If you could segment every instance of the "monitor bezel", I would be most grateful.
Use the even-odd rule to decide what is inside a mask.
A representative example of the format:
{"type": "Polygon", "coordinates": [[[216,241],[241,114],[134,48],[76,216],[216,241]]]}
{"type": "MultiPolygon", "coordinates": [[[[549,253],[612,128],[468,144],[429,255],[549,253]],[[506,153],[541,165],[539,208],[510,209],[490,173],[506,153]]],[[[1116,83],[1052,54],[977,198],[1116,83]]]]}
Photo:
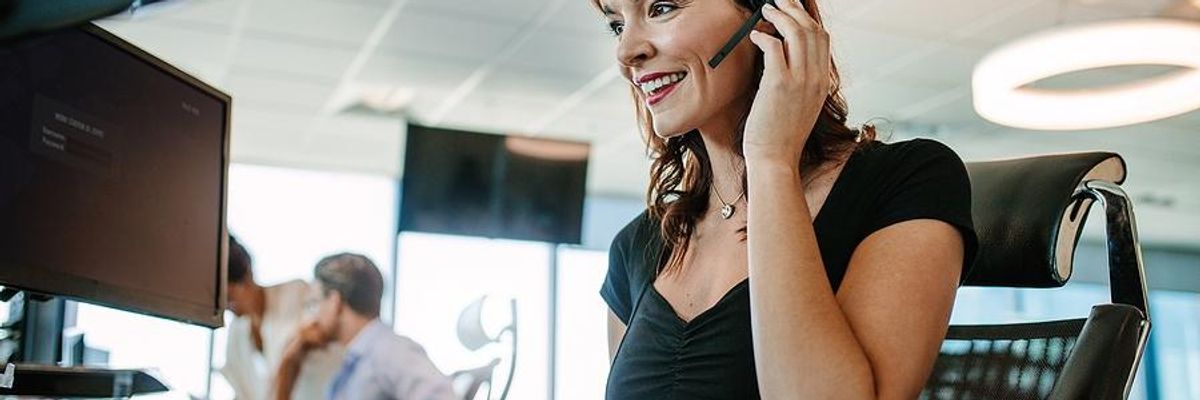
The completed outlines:
{"type": "Polygon", "coordinates": [[[218,233],[216,261],[218,272],[216,276],[216,296],[210,305],[204,306],[147,292],[137,293],[126,288],[107,284],[91,279],[74,276],[67,278],[60,271],[50,272],[4,264],[0,271],[0,284],[23,291],[63,298],[144,314],[211,328],[221,328],[224,324],[224,313],[226,309],[228,236],[226,219],[227,211],[227,192],[230,156],[232,101],[231,96],[92,23],[87,23],[58,31],[77,29],[145,63],[151,67],[198,90],[203,94],[218,100],[224,107],[224,130],[222,134],[218,233]],[[13,277],[20,279],[21,283],[11,283],[13,277]],[[21,273],[10,273],[19,268],[21,273]]]}

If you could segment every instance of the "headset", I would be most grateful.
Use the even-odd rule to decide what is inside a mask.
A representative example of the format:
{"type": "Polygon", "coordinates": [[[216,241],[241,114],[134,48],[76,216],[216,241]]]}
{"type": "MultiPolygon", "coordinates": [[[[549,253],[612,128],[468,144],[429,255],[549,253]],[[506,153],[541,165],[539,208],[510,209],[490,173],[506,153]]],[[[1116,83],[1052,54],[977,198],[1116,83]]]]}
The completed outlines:
{"type": "Polygon", "coordinates": [[[755,26],[762,18],[762,9],[765,4],[775,5],[775,0],[752,0],[751,2],[754,6],[755,10],[753,15],[741,26],[717,53],[708,62],[709,67],[715,69],[721,62],[735,47],[740,42],[752,31],[755,26]]]}

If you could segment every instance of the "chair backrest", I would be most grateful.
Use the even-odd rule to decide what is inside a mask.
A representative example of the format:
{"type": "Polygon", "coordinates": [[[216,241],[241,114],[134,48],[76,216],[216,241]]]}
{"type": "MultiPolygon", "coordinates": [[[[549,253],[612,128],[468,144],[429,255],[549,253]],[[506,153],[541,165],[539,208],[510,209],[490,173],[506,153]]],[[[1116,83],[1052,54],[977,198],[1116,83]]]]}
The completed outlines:
{"type": "Polygon", "coordinates": [[[499,358],[493,360],[486,365],[471,369],[453,372],[450,376],[451,380],[455,387],[455,391],[460,395],[460,399],[465,400],[474,400],[483,385],[488,385],[490,394],[492,383],[492,379],[495,368],[501,363],[499,358]]]}
{"type": "Polygon", "coordinates": [[[1125,162],[1115,153],[1094,152],[1042,156],[966,164],[972,185],[973,215],[980,245],[976,261],[964,281],[964,285],[1043,288],[1064,286],[1072,274],[1075,249],[1091,204],[1099,200],[1105,207],[1113,304],[1095,305],[1089,317],[1069,320],[996,325],[951,326],[921,398],[964,399],[1124,398],[1128,392],[1150,328],[1145,292],[1145,281],[1131,205],[1119,185],[1126,177],[1125,162]]]}
{"type": "Polygon", "coordinates": [[[1081,184],[1090,180],[1101,180],[1119,184],[1125,180],[1125,162],[1115,153],[1097,152],[1041,156],[1006,160],[967,163],[972,189],[972,211],[980,245],[976,260],[963,284],[972,286],[1037,287],[1058,287],[1064,285],[1070,277],[1075,246],[1093,199],[1079,194],[1081,184]]]}
{"type": "MultiPolygon", "coordinates": [[[[509,324],[493,336],[488,334],[483,327],[482,320],[483,305],[487,297],[482,295],[471,303],[461,311],[457,323],[457,334],[461,344],[471,351],[477,351],[488,345],[501,342],[501,338],[508,337],[508,346],[511,352],[507,358],[508,372],[504,382],[499,387],[499,395],[498,400],[506,400],[512,384],[516,363],[518,338],[517,325],[517,304],[515,299],[509,299],[509,324]]],[[[495,358],[487,365],[478,368],[456,372],[452,375],[458,392],[464,394],[464,400],[473,400],[476,393],[483,384],[488,384],[488,393],[485,399],[491,400],[492,389],[498,387],[494,384],[493,377],[496,366],[500,363],[500,358],[495,358]],[[462,382],[466,386],[458,386],[462,382]]]]}

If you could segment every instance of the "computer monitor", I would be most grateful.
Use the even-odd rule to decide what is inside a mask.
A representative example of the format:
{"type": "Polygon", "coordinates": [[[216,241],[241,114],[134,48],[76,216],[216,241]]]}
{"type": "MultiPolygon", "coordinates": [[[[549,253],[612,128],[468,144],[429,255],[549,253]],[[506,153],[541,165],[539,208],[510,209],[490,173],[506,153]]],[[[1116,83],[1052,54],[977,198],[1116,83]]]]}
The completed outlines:
{"type": "Polygon", "coordinates": [[[399,230],[573,244],[581,243],[583,213],[590,146],[585,143],[491,134],[413,125],[407,126],[399,224],[399,230]]]}
{"type": "Polygon", "coordinates": [[[91,24],[0,44],[0,285],[154,315],[210,327],[222,326],[225,306],[225,262],[226,256],[225,195],[229,156],[230,96],[91,24]]]}

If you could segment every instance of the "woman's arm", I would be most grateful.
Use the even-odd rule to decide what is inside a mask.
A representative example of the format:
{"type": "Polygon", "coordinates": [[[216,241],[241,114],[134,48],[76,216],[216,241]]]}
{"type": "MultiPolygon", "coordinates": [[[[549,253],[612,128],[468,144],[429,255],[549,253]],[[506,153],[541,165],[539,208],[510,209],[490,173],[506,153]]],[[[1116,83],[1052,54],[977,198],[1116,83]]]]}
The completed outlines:
{"type": "Polygon", "coordinates": [[[947,223],[928,219],[907,221],[881,229],[864,240],[854,252],[846,276],[836,297],[831,289],[812,226],[810,212],[803,196],[794,164],[757,163],[748,167],[748,184],[753,195],[748,217],[748,242],[752,325],[759,386],[766,399],[790,398],[799,394],[814,398],[913,398],[918,394],[928,376],[947,325],[961,268],[963,243],[960,234],[947,223]]]}
{"type": "Polygon", "coordinates": [[[764,7],[764,16],[779,31],[781,39],[757,32],[750,38],[764,53],[764,74],[746,125],[744,144],[748,190],[747,240],[750,282],[751,319],[758,384],[764,398],[900,399],[916,397],[928,376],[940,342],[945,333],[963,260],[963,239],[953,227],[942,221],[923,219],[897,223],[872,233],[854,250],[838,294],[834,295],[820,254],[797,163],[829,90],[830,57],[828,35],[796,1],[782,0],[778,8],[764,7]]]}
{"type": "Polygon", "coordinates": [[[608,345],[610,360],[610,366],[615,357],[616,352],[622,340],[626,330],[625,324],[610,310],[607,313],[608,317],[607,319],[608,345]]]}
{"type": "Polygon", "coordinates": [[[270,399],[283,400],[291,399],[293,390],[302,368],[305,359],[310,351],[327,346],[332,340],[323,334],[315,321],[309,321],[302,323],[285,347],[283,356],[277,368],[274,380],[271,384],[272,388],[270,399]]]}

